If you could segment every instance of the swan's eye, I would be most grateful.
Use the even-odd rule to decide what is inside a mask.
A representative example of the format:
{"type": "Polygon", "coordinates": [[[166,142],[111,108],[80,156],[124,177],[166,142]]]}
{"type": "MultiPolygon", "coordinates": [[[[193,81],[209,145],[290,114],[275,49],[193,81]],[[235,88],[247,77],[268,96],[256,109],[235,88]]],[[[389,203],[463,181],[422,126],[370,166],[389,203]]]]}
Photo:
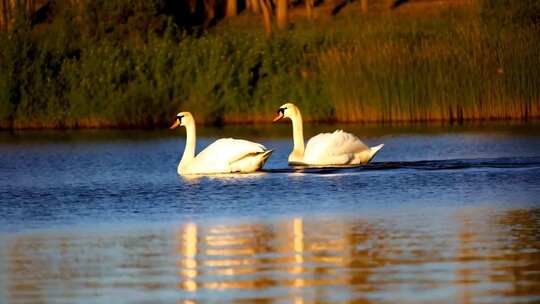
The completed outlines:
{"type": "Polygon", "coordinates": [[[284,115],[284,111],[288,108],[282,108],[278,109],[277,113],[279,114],[280,113],[284,115]]]}
{"type": "Polygon", "coordinates": [[[177,119],[181,121],[181,119],[185,116],[181,115],[177,115],[177,119]]]}

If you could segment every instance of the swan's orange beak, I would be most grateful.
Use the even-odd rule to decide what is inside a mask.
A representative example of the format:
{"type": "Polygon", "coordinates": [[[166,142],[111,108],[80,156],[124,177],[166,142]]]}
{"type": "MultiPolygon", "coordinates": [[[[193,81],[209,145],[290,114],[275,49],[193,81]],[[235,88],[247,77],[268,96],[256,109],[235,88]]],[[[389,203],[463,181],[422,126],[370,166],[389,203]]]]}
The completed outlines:
{"type": "Polygon", "coordinates": [[[273,119],[273,123],[274,122],[278,121],[284,117],[284,114],[280,111],[278,111],[278,116],[277,116],[273,119]]]}
{"type": "Polygon", "coordinates": [[[171,125],[170,129],[174,129],[180,125],[180,119],[176,119],[174,123],[171,125]]]}

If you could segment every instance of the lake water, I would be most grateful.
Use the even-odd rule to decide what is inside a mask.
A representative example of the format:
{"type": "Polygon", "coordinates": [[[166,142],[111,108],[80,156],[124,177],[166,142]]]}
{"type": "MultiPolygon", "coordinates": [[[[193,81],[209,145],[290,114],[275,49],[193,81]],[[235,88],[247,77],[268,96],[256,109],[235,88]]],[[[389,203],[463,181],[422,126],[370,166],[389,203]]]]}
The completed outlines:
{"type": "MultiPolygon", "coordinates": [[[[337,302],[430,303],[479,303],[540,302],[540,125],[498,124],[447,127],[439,126],[394,127],[342,126],[372,145],[386,144],[370,165],[354,169],[293,171],[285,164],[292,145],[289,124],[273,126],[243,126],[200,130],[199,148],[218,138],[232,136],[256,140],[275,150],[262,174],[191,178],[178,177],[175,170],[183,149],[185,131],[93,131],[0,133],[0,303],[183,303],[218,302],[333,303],[337,302]]],[[[333,126],[307,126],[306,135],[337,128],[333,126]]]]}

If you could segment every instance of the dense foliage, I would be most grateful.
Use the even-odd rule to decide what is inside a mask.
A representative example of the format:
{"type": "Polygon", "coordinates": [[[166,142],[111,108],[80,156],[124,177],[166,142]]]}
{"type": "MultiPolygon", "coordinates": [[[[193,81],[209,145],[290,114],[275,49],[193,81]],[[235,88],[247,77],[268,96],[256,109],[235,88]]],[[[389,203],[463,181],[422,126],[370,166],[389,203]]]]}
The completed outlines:
{"type": "Polygon", "coordinates": [[[102,127],[155,126],[167,124],[179,110],[192,110],[199,120],[209,123],[268,121],[276,108],[289,99],[299,104],[308,119],[350,121],[405,121],[510,118],[523,119],[540,116],[540,38],[539,5],[533,0],[505,1],[486,0],[479,9],[452,9],[427,16],[409,14],[372,12],[363,15],[354,5],[322,26],[314,22],[298,20],[293,27],[269,38],[265,36],[258,16],[243,15],[204,32],[183,26],[181,15],[171,14],[166,2],[158,0],[102,0],[76,6],[58,3],[53,9],[55,13],[44,22],[33,24],[26,16],[20,16],[11,30],[0,34],[0,124],[2,128],[42,127],[102,127]]]}

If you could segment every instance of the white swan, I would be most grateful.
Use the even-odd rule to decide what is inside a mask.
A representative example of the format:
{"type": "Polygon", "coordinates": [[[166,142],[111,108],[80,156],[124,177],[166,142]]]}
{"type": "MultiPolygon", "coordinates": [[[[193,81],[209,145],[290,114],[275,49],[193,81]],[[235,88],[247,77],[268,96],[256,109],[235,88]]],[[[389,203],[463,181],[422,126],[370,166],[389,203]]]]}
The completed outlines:
{"type": "Polygon", "coordinates": [[[350,166],[367,164],[384,145],[383,144],[370,148],[363,143],[359,138],[352,134],[337,130],[332,133],[322,133],[317,135],[310,139],[304,150],[304,144],[302,118],[300,111],[297,106],[291,103],[287,103],[278,108],[278,115],[274,120],[274,122],[284,118],[290,118],[292,122],[293,132],[294,147],[288,159],[289,165],[318,166],[350,166]]]}
{"type": "Polygon", "coordinates": [[[170,130],[180,126],[186,127],[186,143],[183,155],[177,169],[178,174],[182,175],[195,174],[213,174],[232,173],[236,172],[245,173],[253,172],[261,169],[273,150],[267,150],[263,145],[245,140],[227,138],[217,140],[195,156],[196,138],[196,131],[194,118],[190,112],[179,112],[170,130]]]}

